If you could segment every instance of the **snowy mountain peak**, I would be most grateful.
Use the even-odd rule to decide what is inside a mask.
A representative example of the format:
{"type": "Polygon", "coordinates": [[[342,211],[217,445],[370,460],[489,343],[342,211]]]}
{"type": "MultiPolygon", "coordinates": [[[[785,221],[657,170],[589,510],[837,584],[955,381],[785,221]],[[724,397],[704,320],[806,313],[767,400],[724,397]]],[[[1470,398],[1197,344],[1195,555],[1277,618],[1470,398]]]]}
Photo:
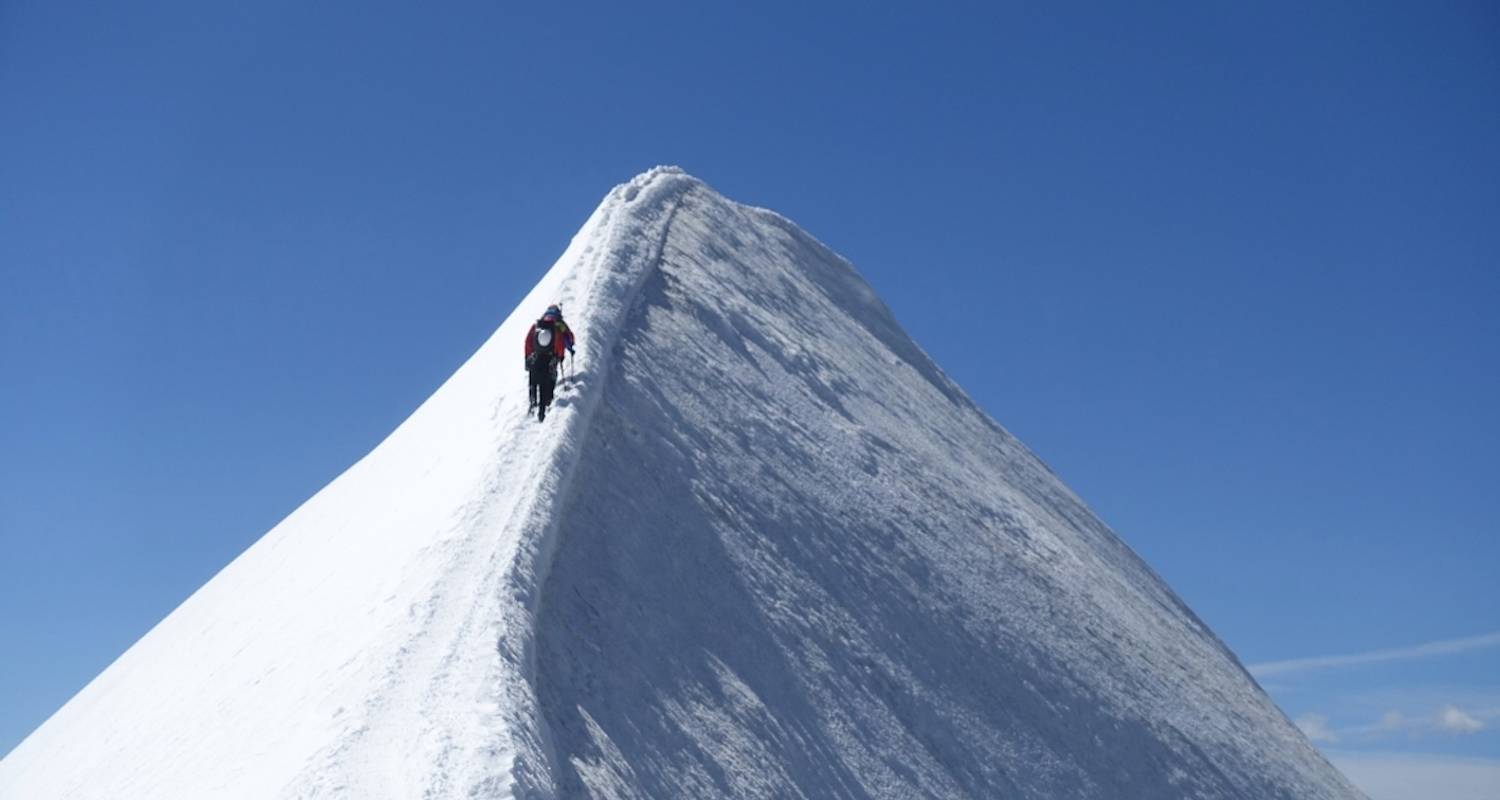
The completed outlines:
{"type": "Polygon", "coordinates": [[[975,406],[904,332],[850,265],[781,216],[730,202],[678,168],[657,167],[612,190],[550,271],[480,350],[387,439],[226,567],[0,763],[0,797],[1083,797],[1346,798],[1359,796],[1282,715],[1224,647],[1159,579],[1026,449],[975,406]],[[542,307],[560,301],[580,342],[547,421],[529,418],[520,345],[542,307]]]}

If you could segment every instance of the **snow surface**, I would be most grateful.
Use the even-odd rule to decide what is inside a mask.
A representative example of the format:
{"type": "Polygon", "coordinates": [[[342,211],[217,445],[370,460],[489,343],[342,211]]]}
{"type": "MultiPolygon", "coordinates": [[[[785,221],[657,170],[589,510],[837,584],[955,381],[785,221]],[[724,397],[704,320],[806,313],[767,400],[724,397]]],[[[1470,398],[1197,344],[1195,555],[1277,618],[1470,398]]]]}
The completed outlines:
{"type": "Polygon", "coordinates": [[[986,416],[917,347],[848,264],[778,214],[732,203],[681,171],[659,167],[612,191],[544,279],[475,355],[382,444],[245,551],[0,762],[0,798],[837,797],[1355,798],[1361,795],[1313,749],[1209,630],[1023,446],[986,416]],[[527,419],[520,349],[527,325],[551,301],[561,301],[580,339],[577,376],[544,424],[527,419]]]}

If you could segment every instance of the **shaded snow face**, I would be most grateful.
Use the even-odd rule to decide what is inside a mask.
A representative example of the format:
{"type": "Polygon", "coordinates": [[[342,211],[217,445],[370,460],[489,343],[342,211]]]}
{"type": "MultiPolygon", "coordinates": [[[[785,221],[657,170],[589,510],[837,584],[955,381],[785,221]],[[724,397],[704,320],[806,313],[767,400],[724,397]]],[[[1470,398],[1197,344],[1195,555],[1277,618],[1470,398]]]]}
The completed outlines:
{"type": "Polygon", "coordinates": [[[907,337],[850,266],[784,220],[696,188],[683,195],[619,341],[608,374],[586,376],[586,391],[603,392],[570,489],[561,502],[555,552],[537,616],[537,698],[554,751],[554,787],[565,797],[1083,797],[1326,798],[1359,796],[1309,746],[1200,622],[1028,452],[976,408],[907,337]]]}

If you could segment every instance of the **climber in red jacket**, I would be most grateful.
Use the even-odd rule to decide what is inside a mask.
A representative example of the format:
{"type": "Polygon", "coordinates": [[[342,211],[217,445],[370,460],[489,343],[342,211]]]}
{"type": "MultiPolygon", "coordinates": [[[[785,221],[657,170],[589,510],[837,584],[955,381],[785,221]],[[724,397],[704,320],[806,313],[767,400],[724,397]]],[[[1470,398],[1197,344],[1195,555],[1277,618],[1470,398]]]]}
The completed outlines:
{"type": "Polygon", "coordinates": [[[541,318],[530,327],[525,342],[525,363],[529,378],[529,412],[535,408],[539,422],[543,420],[553,397],[559,368],[566,356],[573,354],[575,341],[573,333],[562,319],[561,305],[555,304],[548,307],[541,318]]]}

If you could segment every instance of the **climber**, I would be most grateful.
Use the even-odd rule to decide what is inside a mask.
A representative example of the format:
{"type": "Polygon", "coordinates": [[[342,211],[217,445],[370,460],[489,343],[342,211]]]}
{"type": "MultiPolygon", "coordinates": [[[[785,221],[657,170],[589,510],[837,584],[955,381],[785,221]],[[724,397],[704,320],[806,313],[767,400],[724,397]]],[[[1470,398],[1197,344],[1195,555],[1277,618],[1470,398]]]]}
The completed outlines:
{"type": "Polygon", "coordinates": [[[575,342],[574,335],[562,318],[560,303],[548,307],[540,319],[530,327],[525,344],[525,364],[529,377],[528,393],[530,402],[528,412],[535,408],[539,422],[544,419],[553,397],[560,365],[566,356],[573,354],[575,342]]]}

